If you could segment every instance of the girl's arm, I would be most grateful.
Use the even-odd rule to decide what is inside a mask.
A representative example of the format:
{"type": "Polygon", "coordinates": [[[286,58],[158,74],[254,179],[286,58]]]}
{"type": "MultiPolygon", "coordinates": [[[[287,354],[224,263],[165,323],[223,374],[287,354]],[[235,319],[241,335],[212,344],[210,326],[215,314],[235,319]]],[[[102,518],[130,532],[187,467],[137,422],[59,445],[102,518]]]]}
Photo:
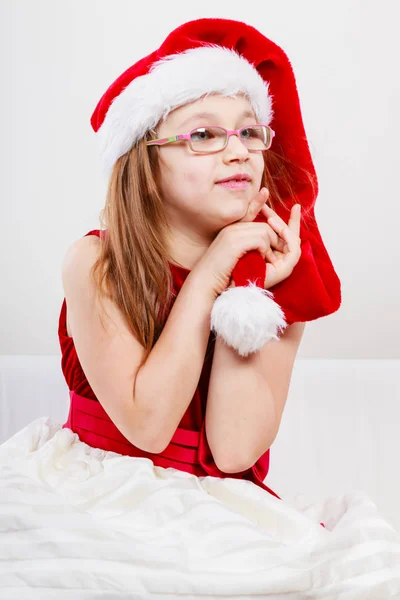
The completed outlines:
{"type": "Polygon", "coordinates": [[[160,452],[168,445],[192,399],[198,384],[203,366],[210,332],[210,314],[215,298],[211,293],[207,293],[201,280],[196,278],[195,274],[190,272],[181,288],[162,331],[145,364],[137,372],[134,389],[134,401],[138,411],[148,412],[151,406],[150,424],[153,431],[152,435],[156,446],[153,452],[160,452]]]}
{"type": "Polygon", "coordinates": [[[107,297],[102,298],[105,311],[99,306],[90,272],[99,254],[101,242],[97,236],[87,236],[76,240],[67,251],[63,261],[62,278],[71,333],[80,363],[88,381],[97,398],[115,425],[132,444],[145,451],[159,453],[168,445],[193,397],[201,374],[210,331],[210,315],[215,295],[205,291],[205,285],[194,272],[189,273],[177,297],[162,331],[144,364],[140,367],[144,354],[144,348],[129,329],[117,305],[107,297]]]}
{"type": "Polygon", "coordinates": [[[209,445],[218,468],[225,473],[237,473],[250,468],[271,446],[277,434],[288,393],[295,358],[305,327],[305,323],[295,323],[287,327],[279,341],[271,340],[259,351],[247,357],[241,357],[236,351],[226,345],[217,337],[215,347],[208,394],[206,413],[206,432],[209,445]]]}

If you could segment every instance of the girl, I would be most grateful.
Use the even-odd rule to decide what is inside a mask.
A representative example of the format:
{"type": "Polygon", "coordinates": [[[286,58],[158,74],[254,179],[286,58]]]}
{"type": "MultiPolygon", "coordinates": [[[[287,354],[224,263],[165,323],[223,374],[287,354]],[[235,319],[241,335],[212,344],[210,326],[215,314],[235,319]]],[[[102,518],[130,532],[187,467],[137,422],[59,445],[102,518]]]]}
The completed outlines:
{"type": "MultiPolygon", "coordinates": [[[[63,261],[62,276],[65,295],[59,322],[62,369],[70,391],[70,412],[64,427],[38,423],[41,435],[28,457],[32,470],[64,499],[63,519],[55,538],[61,542],[60,528],[68,530],[71,577],[61,585],[133,593],[140,597],[167,597],[364,598],[388,598],[400,590],[400,543],[393,530],[376,515],[368,499],[356,494],[325,511],[323,523],[286,504],[265,483],[271,446],[279,430],[294,362],[307,321],[335,312],[340,304],[340,283],[319,234],[313,211],[317,183],[303,128],[293,74],[283,51],[250,26],[229,20],[203,19],[185,24],[170,34],[159,49],[126,71],[108,88],[92,115],[92,125],[100,141],[104,168],[109,180],[103,230],[92,230],[71,245],[63,261]],[[216,302],[231,290],[248,287],[260,289],[282,311],[280,325],[258,349],[241,354],[209,326],[216,302]],[[262,257],[263,270],[250,271],[256,263],[242,262],[250,255],[262,257]],[[360,539],[350,525],[364,523],[364,536],[360,539]],[[74,560],[83,560],[84,577],[78,577],[74,560]],[[241,279],[239,264],[248,269],[241,279]],[[368,527],[368,515],[376,520],[368,527]],[[345,513],[347,528],[340,521],[345,513]],[[370,544],[379,538],[379,547],[370,544]]],[[[34,585],[50,588],[61,571],[54,566],[50,572],[38,569],[34,585]]]]}
{"type": "MultiPolygon", "coordinates": [[[[127,445],[127,453],[137,455],[135,449],[156,454],[155,464],[170,466],[162,457],[193,398],[207,352],[210,373],[205,373],[196,416],[190,408],[183,428],[203,430],[202,438],[209,461],[213,459],[220,472],[232,474],[247,471],[270,446],[277,432],[285,401],[293,362],[304,328],[304,322],[290,325],[278,344],[267,347],[244,359],[218,339],[215,347],[209,324],[213,302],[229,285],[232,268],[246,251],[257,249],[270,259],[275,271],[269,271],[265,285],[286,279],[300,258],[300,205],[294,206],[288,227],[265,203],[269,195],[265,188],[260,189],[264,168],[263,151],[252,151],[252,146],[263,142],[249,133],[257,120],[247,99],[238,95],[233,98],[211,95],[174,110],[152,135],[169,139],[174,133],[195,128],[188,143],[156,146],[153,139],[150,163],[158,164],[157,183],[148,167],[153,195],[137,188],[140,179],[139,150],[134,146],[114,170],[112,189],[119,188],[116,196],[109,195],[107,210],[116,212],[114,223],[121,246],[126,235],[126,245],[114,270],[105,271],[109,291],[103,325],[89,273],[94,263],[102,267],[105,259],[111,260],[113,228],[109,227],[107,241],[91,235],[79,240],[68,250],[63,267],[63,280],[66,298],[60,324],[67,318],[66,334],[78,353],[80,363],[92,389],[112,421],[134,448],[127,445]],[[165,288],[165,256],[169,261],[175,281],[177,298],[167,317],[160,322],[153,315],[169,298],[165,288]],[[212,131],[216,125],[230,130],[243,128],[240,138],[233,134],[226,142],[212,131]],[[120,296],[113,275],[127,269],[128,255],[133,275],[120,283],[120,296]],[[260,210],[271,224],[251,222],[260,210]],[[160,216],[169,228],[166,236],[159,222],[160,216]],[[219,145],[218,151],[206,152],[210,144],[219,145]],[[146,221],[146,213],[153,213],[153,222],[146,221]],[[122,219],[123,202],[129,207],[122,219]],[[123,312],[124,302],[133,312],[123,312]],[[197,116],[202,112],[213,116],[197,116]],[[136,187],[136,194],[128,195],[136,187]]],[[[69,425],[88,444],[98,431],[80,422],[74,412],[77,403],[90,413],[92,403],[75,396],[91,396],[74,380],[69,425]]],[[[96,446],[111,450],[110,434],[106,440],[96,439],[96,446]]],[[[189,471],[200,475],[206,472],[190,465],[189,471]]],[[[146,141],[142,141],[142,155],[147,152],[146,141]]]]}

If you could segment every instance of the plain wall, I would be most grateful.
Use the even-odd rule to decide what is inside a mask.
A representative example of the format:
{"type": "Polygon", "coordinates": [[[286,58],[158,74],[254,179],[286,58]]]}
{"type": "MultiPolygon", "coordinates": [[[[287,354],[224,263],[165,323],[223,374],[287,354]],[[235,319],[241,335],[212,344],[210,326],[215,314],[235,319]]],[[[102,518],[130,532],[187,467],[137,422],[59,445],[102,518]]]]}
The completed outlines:
{"type": "Polygon", "coordinates": [[[399,359],[399,322],[400,290],[397,263],[400,257],[398,172],[399,168],[399,5],[398,1],[341,0],[327,3],[316,0],[232,2],[223,1],[138,3],[131,0],[68,0],[2,0],[0,7],[1,78],[0,111],[1,258],[0,354],[58,354],[57,322],[62,301],[61,262],[68,246],[88,231],[99,227],[99,214],[104,205],[105,188],[95,136],[88,120],[105,89],[130,65],[159,46],[170,30],[187,20],[202,17],[225,17],[247,21],[284,48],[294,66],[308,139],[319,178],[320,192],[316,205],[316,214],[323,239],[342,282],[343,304],[337,313],[308,324],[298,355],[302,358],[358,358],[399,359]]]}

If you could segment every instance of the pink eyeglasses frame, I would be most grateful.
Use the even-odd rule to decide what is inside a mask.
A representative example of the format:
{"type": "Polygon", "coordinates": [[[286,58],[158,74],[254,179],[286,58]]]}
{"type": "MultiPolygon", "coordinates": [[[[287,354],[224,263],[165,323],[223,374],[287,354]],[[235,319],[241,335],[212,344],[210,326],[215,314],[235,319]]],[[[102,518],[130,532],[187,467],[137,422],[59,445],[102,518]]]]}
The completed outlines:
{"type": "Polygon", "coordinates": [[[199,126],[190,130],[188,133],[174,135],[169,137],[146,141],[146,146],[159,145],[164,145],[184,140],[189,142],[189,145],[192,151],[199,154],[208,154],[215,153],[225,150],[231,136],[236,135],[240,139],[241,131],[252,127],[261,126],[267,128],[270,133],[270,145],[266,148],[254,150],[248,148],[248,152],[258,152],[267,150],[271,147],[275,132],[270,126],[258,123],[256,124],[248,125],[236,130],[229,130],[220,126],[199,126]],[[192,148],[191,141],[191,137],[192,133],[200,129],[205,129],[208,127],[218,127],[226,132],[226,136],[225,145],[220,149],[212,151],[199,151],[192,148]]]}

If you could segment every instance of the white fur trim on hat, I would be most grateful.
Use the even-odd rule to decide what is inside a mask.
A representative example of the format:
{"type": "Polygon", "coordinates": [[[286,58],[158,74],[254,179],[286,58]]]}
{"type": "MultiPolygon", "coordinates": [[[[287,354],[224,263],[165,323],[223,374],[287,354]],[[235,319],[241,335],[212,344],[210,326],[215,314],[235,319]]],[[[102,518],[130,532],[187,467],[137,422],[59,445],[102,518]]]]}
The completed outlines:
{"type": "Polygon", "coordinates": [[[96,135],[99,141],[101,157],[105,174],[109,175],[117,159],[128,151],[150,129],[156,126],[161,119],[165,119],[169,112],[178,107],[194,101],[209,93],[219,93],[225,96],[233,96],[239,93],[244,93],[248,96],[259,122],[269,125],[272,120],[273,112],[268,83],[264,81],[254,66],[233,50],[216,45],[207,45],[165,57],[155,63],[147,74],[136,78],[113,100],[103,122],[96,135]]]}

